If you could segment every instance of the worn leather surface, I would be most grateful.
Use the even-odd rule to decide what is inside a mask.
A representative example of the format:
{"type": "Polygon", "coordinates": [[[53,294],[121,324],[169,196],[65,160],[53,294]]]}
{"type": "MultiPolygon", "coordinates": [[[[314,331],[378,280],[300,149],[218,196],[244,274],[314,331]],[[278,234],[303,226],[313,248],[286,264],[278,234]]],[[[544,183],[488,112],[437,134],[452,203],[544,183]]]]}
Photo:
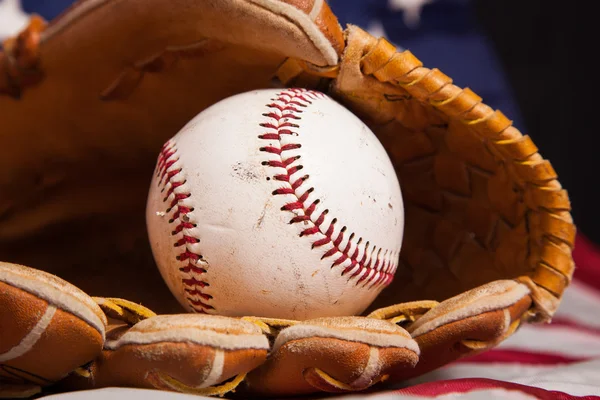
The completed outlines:
{"type": "Polygon", "coordinates": [[[92,299],[76,287],[52,275],[25,267],[0,262],[0,389],[5,384],[45,386],[64,378],[73,370],[95,358],[103,348],[107,320],[104,314],[92,299]]]}

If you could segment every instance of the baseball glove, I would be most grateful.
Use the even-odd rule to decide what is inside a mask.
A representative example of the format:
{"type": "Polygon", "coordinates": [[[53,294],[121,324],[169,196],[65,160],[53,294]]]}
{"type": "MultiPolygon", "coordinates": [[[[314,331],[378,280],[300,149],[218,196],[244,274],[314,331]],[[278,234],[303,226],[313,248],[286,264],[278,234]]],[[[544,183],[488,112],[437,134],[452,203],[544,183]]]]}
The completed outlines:
{"type": "Polygon", "coordinates": [[[237,394],[294,395],[306,393],[358,391],[415,377],[462,357],[488,350],[510,336],[521,324],[550,322],[573,273],[572,249],[575,235],[568,198],[549,162],[541,157],[530,137],[521,134],[501,112],[490,108],[471,90],[458,88],[441,70],[425,68],[415,56],[351,24],[343,30],[324,0],[81,0],[49,24],[35,16],[25,31],[5,42],[0,58],[0,260],[0,323],[0,391],[5,396],[31,396],[41,392],[116,386],[152,388],[211,395],[237,394]],[[144,222],[148,187],[161,146],[199,112],[220,100],[247,90],[298,87],[325,92],[361,118],[376,134],[393,160],[403,191],[406,223],[399,266],[393,283],[383,291],[365,315],[298,321],[265,319],[261,315],[236,318],[185,312],[167,289],[153,261],[144,222]]]}

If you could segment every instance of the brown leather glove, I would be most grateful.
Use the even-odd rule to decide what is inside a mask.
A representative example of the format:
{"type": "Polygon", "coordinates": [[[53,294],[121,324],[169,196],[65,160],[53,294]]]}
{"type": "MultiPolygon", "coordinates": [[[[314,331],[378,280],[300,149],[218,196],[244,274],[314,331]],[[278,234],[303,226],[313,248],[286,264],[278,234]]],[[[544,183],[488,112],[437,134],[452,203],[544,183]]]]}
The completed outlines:
{"type": "Polygon", "coordinates": [[[65,390],[113,385],[156,388],[194,393],[221,394],[231,391],[275,395],[362,390],[380,382],[398,382],[436,368],[458,358],[490,349],[514,332],[522,322],[550,322],[574,269],[571,253],[575,234],[568,198],[549,162],[540,156],[530,137],[522,135],[501,112],[489,109],[472,90],[459,88],[439,70],[425,68],[415,56],[352,25],[343,30],[325,2],[316,0],[224,0],[220,1],[154,0],[82,0],[48,25],[36,17],[19,36],[6,42],[0,60],[0,260],[34,267],[0,266],[0,386],[5,393],[30,395],[43,386],[65,390]],[[399,267],[393,283],[378,297],[366,316],[283,322],[252,316],[241,319],[196,315],[156,316],[139,303],[161,314],[183,313],[159,275],[149,248],[144,218],[148,187],[161,146],[196,114],[223,98],[249,90],[273,87],[303,87],[326,92],[366,122],[382,141],[396,167],[404,197],[406,222],[399,267]],[[91,294],[134,301],[94,298],[37,270],[49,271],[91,294]]]}

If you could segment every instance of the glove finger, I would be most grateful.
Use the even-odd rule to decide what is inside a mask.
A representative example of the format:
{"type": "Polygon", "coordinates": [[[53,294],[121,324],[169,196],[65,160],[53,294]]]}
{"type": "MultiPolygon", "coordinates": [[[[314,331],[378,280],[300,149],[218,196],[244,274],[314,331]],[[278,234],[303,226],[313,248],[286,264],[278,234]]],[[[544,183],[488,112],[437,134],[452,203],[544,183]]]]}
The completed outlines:
{"type": "Polygon", "coordinates": [[[432,308],[407,328],[418,344],[421,351],[419,362],[414,369],[396,369],[392,374],[392,380],[401,380],[421,375],[460,358],[482,352],[495,346],[515,332],[531,305],[530,291],[526,286],[511,280],[492,282],[449,299],[432,308]]]}
{"type": "Polygon", "coordinates": [[[68,389],[116,386],[159,389],[206,395],[223,394],[234,389],[246,373],[265,361],[269,347],[268,340],[259,327],[249,322],[238,319],[219,316],[198,314],[183,314],[179,315],[159,315],[143,320],[132,327],[124,325],[113,328],[108,334],[104,350],[99,360],[90,366],[88,376],[71,377],[62,384],[68,389]],[[224,382],[233,378],[233,383],[224,382]],[[225,383],[221,388],[216,386],[225,383]]]}
{"type": "Polygon", "coordinates": [[[391,369],[413,368],[418,359],[419,350],[417,345],[405,330],[389,322],[361,317],[322,318],[300,322],[281,331],[276,338],[272,351],[267,362],[248,374],[246,388],[253,393],[275,395],[284,395],[320,392],[343,392],[363,390],[386,378],[391,369]]]}
{"type": "Polygon", "coordinates": [[[0,381],[22,384],[32,383],[36,385],[46,386],[65,377],[70,372],[98,356],[101,352],[105,337],[106,317],[91,297],[72,285],[50,274],[23,266],[0,262],[0,381]]]}

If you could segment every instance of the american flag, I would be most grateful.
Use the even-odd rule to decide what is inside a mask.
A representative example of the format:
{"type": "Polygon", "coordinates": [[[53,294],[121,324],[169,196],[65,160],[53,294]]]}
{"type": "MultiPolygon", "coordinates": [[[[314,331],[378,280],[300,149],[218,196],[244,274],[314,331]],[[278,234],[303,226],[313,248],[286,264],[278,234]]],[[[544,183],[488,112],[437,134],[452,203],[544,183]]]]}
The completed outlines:
{"type": "MultiPolygon", "coordinates": [[[[577,266],[573,282],[564,295],[563,302],[551,324],[524,326],[515,334],[496,348],[477,356],[460,360],[412,381],[405,382],[397,389],[388,389],[367,395],[345,395],[346,399],[371,397],[378,399],[448,398],[473,399],[539,399],[600,398],[600,246],[579,234],[574,255],[577,266]]],[[[469,0],[328,0],[342,24],[351,23],[361,26],[376,35],[385,37],[400,48],[411,49],[426,65],[437,67],[453,78],[459,86],[469,87],[484,98],[487,104],[501,110],[520,126],[521,117],[492,46],[480,31],[469,0]]],[[[20,30],[26,24],[29,13],[38,13],[49,21],[71,4],[72,0],[0,0],[0,40],[20,30]]],[[[73,393],[59,398],[103,398],[124,399],[137,394],[135,389],[109,388],[91,392],[73,393]]],[[[153,398],[183,399],[192,397],[162,392],[148,394],[145,390],[143,395],[153,398]]]]}

